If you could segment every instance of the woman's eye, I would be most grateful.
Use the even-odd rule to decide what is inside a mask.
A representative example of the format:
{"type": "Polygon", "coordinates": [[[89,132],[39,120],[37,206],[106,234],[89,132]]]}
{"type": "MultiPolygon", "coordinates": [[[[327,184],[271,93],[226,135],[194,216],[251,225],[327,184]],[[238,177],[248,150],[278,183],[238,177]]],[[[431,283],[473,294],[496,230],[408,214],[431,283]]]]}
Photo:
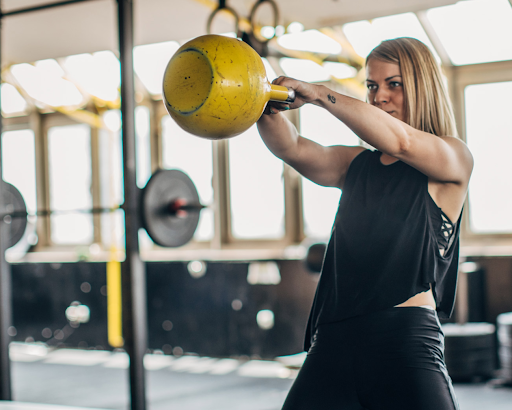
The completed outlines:
{"type": "Polygon", "coordinates": [[[368,91],[369,90],[374,90],[376,89],[376,85],[374,84],[367,84],[368,91]]]}
{"type": "Polygon", "coordinates": [[[398,87],[402,85],[400,82],[390,82],[390,85],[393,87],[398,87]]]}

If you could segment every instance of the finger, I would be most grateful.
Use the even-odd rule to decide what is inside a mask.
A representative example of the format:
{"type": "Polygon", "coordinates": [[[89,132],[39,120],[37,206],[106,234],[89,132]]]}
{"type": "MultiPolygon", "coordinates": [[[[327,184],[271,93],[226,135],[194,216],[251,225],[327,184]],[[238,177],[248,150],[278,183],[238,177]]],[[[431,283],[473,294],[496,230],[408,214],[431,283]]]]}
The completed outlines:
{"type": "Polygon", "coordinates": [[[273,84],[280,85],[285,81],[286,81],[287,77],[283,76],[280,76],[278,77],[272,81],[273,84]]]}

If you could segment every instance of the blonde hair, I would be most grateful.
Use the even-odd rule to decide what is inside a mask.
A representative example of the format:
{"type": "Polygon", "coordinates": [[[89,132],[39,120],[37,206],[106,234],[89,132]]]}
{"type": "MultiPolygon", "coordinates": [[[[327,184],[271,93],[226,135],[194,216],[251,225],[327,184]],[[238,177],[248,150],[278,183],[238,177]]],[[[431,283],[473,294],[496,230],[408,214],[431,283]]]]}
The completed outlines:
{"type": "Polygon", "coordinates": [[[404,93],[404,114],[405,122],[417,129],[439,136],[458,136],[451,103],[441,75],[440,68],[428,47],[420,41],[412,38],[403,37],[384,41],[370,52],[366,60],[366,66],[370,58],[398,64],[401,71],[404,93]]]}

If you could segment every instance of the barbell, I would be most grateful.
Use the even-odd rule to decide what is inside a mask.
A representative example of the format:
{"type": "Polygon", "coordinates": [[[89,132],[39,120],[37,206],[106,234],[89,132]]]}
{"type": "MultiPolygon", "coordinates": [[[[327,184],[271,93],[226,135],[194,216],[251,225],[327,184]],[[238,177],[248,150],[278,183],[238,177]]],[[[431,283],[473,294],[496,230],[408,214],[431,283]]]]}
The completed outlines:
{"type": "MultiPolygon", "coordinates": [[[[199,220],[199,213],[205,206],[201,204],[198,193],[192,180],[184,172],[173,169],[171,170],[160,170],[154,173],[141,191],[139,210],[143,226],[152,240],[158,245],[166,247],[179,247],[189,242],[197,227],[199,220]]],[[[7,212],[0,213],[0,218],[10,226],[8,238],[8,247],[12,247],[22,238],[27,226],[27,218],[31,216],[46,216],[62,214],[85,213],[91,214],[108,213],[126,209],[123,205],[107,208],[100,208],[65,210],[39,210],[34,213],[28,213],[23,197],[16,187],[6,182],[2,181],[3,202],[7,212]]]]}
{"type": "Polygon", "coordinates": [[[180,127],[191,134],[209,139],[221,139],[236,136],[247,130],[260,118],[268,101],[277,101],[291,104],[295,99],[295,91],[284,87],[268,83],[263,61],[254,49],[240,40],[218,35],[204,35],[191,40],[180,47],[170,60],[165,70],[163,80],[163,101],[168,112],[180,127]]]}

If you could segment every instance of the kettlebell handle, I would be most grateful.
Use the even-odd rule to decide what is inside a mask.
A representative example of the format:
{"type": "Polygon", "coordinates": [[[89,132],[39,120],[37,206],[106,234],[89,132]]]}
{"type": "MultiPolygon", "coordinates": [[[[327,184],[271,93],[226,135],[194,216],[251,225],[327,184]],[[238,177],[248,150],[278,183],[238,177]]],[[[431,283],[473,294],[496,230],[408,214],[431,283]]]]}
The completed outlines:
{"type": "Polygon", "coordinates": [[[271,89],[269,101],[273,101],[287,103],[293,103],[295,100],[295,91],[286,87],[273,84],[271,84],[271,89]]]}

